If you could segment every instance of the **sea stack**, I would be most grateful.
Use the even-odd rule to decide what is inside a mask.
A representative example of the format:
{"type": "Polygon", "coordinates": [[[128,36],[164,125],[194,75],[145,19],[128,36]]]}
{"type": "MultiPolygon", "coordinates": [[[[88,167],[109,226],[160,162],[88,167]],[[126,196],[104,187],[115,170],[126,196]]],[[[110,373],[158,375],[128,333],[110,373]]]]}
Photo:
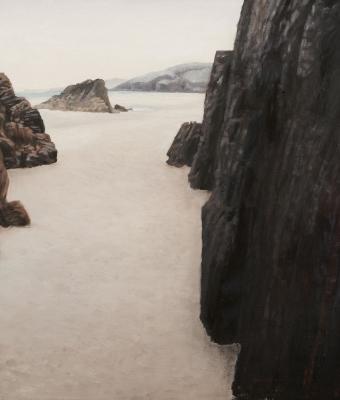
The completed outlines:
{"type": "Polygon", "coordinates": [[[90,80],[90,79],[80,83],[66,87],[61,94],[53,96],[48,100],[38,105],[37,108],[44,109],[66,111],[75,111],[90,112],[109,113],[118,112],[113,109],[110,102],[107,89],[105,85],[105,81],[101,79],[90,80]]]}
{"type": "Polygon", "coordinates": [[[340,396],[340,315],[339,310],[340,288],[339,270],[340,260],[339,242],[340,228],[340,71],[340,2],[324,0],[289,1],[283,0],[246,0],[243,7],[230,69],[225,71],[224,90],[216,90],[214,97],[221,108],[218,119],[206,120],[206,131],[210,133],[199,146],[190,179],[194,186],[212,188],[212,194],[202,213],[203,239],[201,285],[201,319],[211,339],[220,344],[240,343],[241,347],[232,391],[237,399],[264,400],[338,400],[340,396]]]}

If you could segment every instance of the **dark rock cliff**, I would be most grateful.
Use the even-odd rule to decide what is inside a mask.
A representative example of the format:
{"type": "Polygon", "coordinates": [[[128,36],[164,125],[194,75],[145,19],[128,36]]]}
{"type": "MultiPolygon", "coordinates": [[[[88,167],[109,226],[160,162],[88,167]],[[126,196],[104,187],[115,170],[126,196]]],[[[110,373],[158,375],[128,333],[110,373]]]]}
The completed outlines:
{"type": "Polygon", "coordinates": [[[233,55],[233,51],[218,51],[216,54],[210,79],[206,95],[202,128],[202,136],[189,176],[190,183],[193,188],[209,190],[213,188],[215,180],[215,172],[217,165],[217,154],[220,142],[221,130],[223,123],[228,84],[233,55]]]}
{"type": "Polygon", "coordinates": [[[175,138],[167,154],[169,158],[167,162],[171,166],[181,167],[185,165],[192,167],[189,176],[190,183],[193,188],[211,190],[214,184],[214,179],[217,162],[216,156],[223,124],[226,98],[227,88],[229,78],[233,52],[231,51],[218,51],[216,54],[206,94],[204,108],[204,115],[202,123],[192,122],[183,124],[175,138]]]}
{"type": "Polygon", "coordinates": [[[18,226],[28,225],[30,221],[28,215],[21,203],[16,201],[12,202],[7,202],[7,194],[9,183],[7,168],[30,167],[46,164],[50,164],[57,161],[57,151],[49,136],[45,132],[45,126],[38,110],[32,108],[29,102],[24,98],[16,96],[10,81],[5,74],[0,73],[0,225],[5,227],[13,225],[18,226]]]}
{"type": "Polygon", "coordinates": [[[217,94],[224,103],[224,122],[220,133],[213,129],[210,134],[219,136],[218,145],[211,155],[216,161],[215,183],[211,197],[202,212],[203,230],[201,318],[211,338],[221,344],[240,342],[241,350],[237,364],[233,392],[238,399],[262,400],[331,400],[340,399],[340,279],[340,2],[332,0],[245,0],[242,11],[227,88],[224,94],[217,94]]]}

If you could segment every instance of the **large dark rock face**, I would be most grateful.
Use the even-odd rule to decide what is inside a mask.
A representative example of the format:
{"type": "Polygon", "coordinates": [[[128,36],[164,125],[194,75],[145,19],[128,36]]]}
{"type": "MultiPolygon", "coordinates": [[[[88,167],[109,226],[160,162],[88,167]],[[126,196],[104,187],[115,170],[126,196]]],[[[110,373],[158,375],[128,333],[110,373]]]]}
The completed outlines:
{"type": "Polygon", "coordinates": [[[332,0],[246,0],[242,11],[227,88],[224,94],[224,122],[220,133],[212,130],[211,134],[219,136],[218,145],[214,155],[216,164],[215,183],[211,198],[202,211],[203,231],[201,318],[211,338],[220,344],[241,343],[241,348],[232,391],[238,399],[265,400],[334,400],[340,398],[340,158],[340,2],[332,0]]]}
{"type": "Polygon", "coordinates": [[[102,112],[111,113],[115,112],[112,107],[108,96],[108,92],[104,80],[98,79],[92,80],[90,79],[80,83],[66,87],[60,95],[55,95],[48,100],[38,105],[38,108],[45,109],[67,111],[98,112],[102,112]]]}

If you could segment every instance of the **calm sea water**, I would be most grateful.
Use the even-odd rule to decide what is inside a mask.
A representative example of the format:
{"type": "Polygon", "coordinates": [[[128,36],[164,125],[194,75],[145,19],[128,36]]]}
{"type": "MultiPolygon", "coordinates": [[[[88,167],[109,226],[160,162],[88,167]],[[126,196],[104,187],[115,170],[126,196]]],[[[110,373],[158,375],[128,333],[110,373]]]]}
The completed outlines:
{"type": "MultiPolygon", "coordinates": [[[[133,108],[134,111],[155,111],[163,108],[164,107],[169,107],[173,109],[179,106],[184,107],[195,105],[195,106],[199,105],[198,110],[203,112],[204,94],[178,93],[167,93],[145,92],[138,92],[120,91],[114,92],[110,91],[109,94],[110,100],[112,105],[119,104],[129,108],[133,108]]],[[[46,97],[32,96],[28,98],[33,106],[49,99],[46,97]]]]}
{"type": "Polygon", "coordinates": [[[199,297],[201,245],[201,209],[209,193],[191,190],[187,182],[187,169],[172,168],[166,165],[166,153],[182,121],[201,119],[204,96],[195,94],[117,93],[110,94],[112,102],[133,107],[135,111],[121,114],[42,111],[45,124],[59,151],[58,164],[23,170],[11,170],[9,200],[21,199],[30,214],[32,222],[31,228],[5,230],[1,234],[0,301],[1,306],[0,321],[0,397],[11,400],[229,400],[236,353],[229,348],[223,349],[210,343],[199,321],[199,297]]]}

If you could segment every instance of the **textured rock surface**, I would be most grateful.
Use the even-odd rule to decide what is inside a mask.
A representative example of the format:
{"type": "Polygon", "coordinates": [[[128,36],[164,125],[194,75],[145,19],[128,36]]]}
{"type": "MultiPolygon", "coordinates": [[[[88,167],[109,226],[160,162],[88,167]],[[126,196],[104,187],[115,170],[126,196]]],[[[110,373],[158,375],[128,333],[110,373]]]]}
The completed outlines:
{"type": "Polygon", "coordinates": [[[110,113],[115,112],[111,106],[104,80],[100,79],[94,80],[87,80],[81,83],[69,86],[64,89],[61,94],[53,96],[53,97],[37,106],[41,109],[46,109],[66,111],[98,112],[105,112],[110,113]]]}
{"type": "Polygon", "coordinates": [[[184,123],[181,127],[179,131],[174,140],[174,141],[167,154],[169,158],[167,163],[172,166],[181,167],[185,165],[191,166],[199,144],[202,133],[202,125],[196,122],[191,122],[189,123],[184,123]]]}
{"type": "Polygon", "coordinates": [[[173,166],[180,167],[186,165],[192,167],[189,175],[189,179],[192,187],[195,188],[211,190],[214,182],[214,174],[216,167],[216,154],[222,129],[226,98],[227,87],[232,59],[232,51],[218,51],[216,54],[206,94],[204,112],[203,123],[192,122],[183,124],[175,138],[173,143],[168,153],[169,159],[167,163],[173,166]]]}
{"type": "Polygon", "coordinates": [[[114,90],[150,91],[165,92],[205,92],[211,71],[211,64],[199,63],[193,63],[189,64],[184,64],[173,67],[166,70],[154,72],[129,80],[117,86],[114,90]]]}
{"type": "Polygon", "coordinates": [[[4,161],[7,168],[30,167],[57,162],[57,151],[49,136],[45,132],[45,126],[38,110],[32,108],[29,102],[25,99],[21,97],[17,97],[9,80],[6,75],[1,73],[0,76],[0,147],[4,157],[4,161]]]}
{"type": "Polygon", "coordinates": [[[7,196],[9,181],[7,168],[30,167],[40,165],[53,163],[57,161],[57,151],[49,136],[45,132],[45,126],[38,110],[32,108],[30,104],[26,99],[16,96],[10,81],[5,74],[0,73],[0,226],[6,227],[11,226],[24,226],[30,223],[29,217],[25,209],[20,202],[16,201],[7,202],[7,196]]]}
{"type": "Polygon", "coordinates": [[[189,176],[190,183],[193,188],[209,190],[213,189],[215,178],[214,179],[217,163],[217,150],[219,146],[223,124],[225,107],[231,64],[232,62],[233,52],[229,51],[217,51],[206,95],[202,128],[202,137],[189,176]]]}
{"type": "Polygon", "coordinates": [[[238,31],[225,101],[224,123],[215,155],[217,162],[216,183],[210,200],[203,210],[203,241],[201,295],[201,318],[212,340],[223,344],[239,342],[242,348],[237,365],[233,391],[238,399],[311,400],[340,399],[340,282],[339,278],[340,228],[340,2],[328,0],[247,0],[244,4],[238,31]]]}

